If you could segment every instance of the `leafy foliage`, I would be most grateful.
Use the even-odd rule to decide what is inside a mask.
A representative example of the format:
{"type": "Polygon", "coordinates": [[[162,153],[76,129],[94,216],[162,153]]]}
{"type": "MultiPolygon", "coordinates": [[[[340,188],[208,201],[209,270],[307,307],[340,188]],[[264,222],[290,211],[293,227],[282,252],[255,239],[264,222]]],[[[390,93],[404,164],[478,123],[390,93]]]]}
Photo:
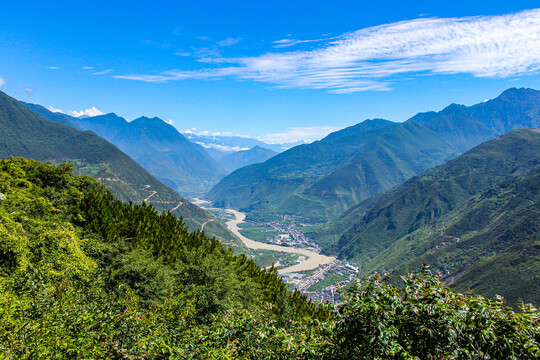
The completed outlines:
{"type": "Polygon", "coordinates": [[[316,307],[297,292],[289,292],[274,270],[262,270],[244,256],[236,256],[214,239],[209,239],[201,232],[189,233],[180,220],[169,214],[159,214],[152,206],[127,204],[115,199],[105,187],[87,176],[74,175],[72,166],[64,164],[56,166],[20,158],[0,161],[0,355],[4,358],[31,359],[99,358],[259,359],[444,358],[533,358],[539,355],[539,313],[528,305],[519,315],[502,307],[502,301],[490,302],[478,297],[453,293],[437,279],[426,274],[406,277],[403,289],[387,284],[376,278],[343,294],[348,301],[336,311],[322,304],[316,307]]]}
{"type": "Polygon", "coordinates": [[[23,104],[0,91],[0,158],[9,158],[9,156],[18,156],[57,163],[65,162],[74,163],[78,173],[89,175],[100,180],[121,200],[139,203],[146,199],[162,212],[170,211],[177,216],[182,216],[186,225],[193,231],[200,229],[204,223],[208,222],[204,228],[206,232],[225,241],[236,240],[238,245],[242,243],[226,227],[211,214],[190,203],[176,192],[163,184],[115,146],[90,131],[80,131],[60,123],[51,121],[26,108],[28,106],[44,115],[49,114],[52,120],[71,125],[79,119],[53,113],[42,107],[23,104]],[[156,192],[150,199],[151,192],[156,192]]]}
{"type": "Polygon", "coordinates": [[[346,301],[340,311],[341,317],[336,326],[334,335],[338,358],[349,359],[359,358],[378,359],[530,359],[540,357],[540,330],[537,323],[539,314],[536,309],[529,305],[523,305],[521,314],[516,314],[509,308],[504,308],[504,301],[500,297],[493,301],[487,300],[480,296],[464,295],[453,292],[441,282],[440,278],[432,276],[426,266],[418,276],[410,274],[401,278],[404,286],[389,285],[378,275],[362,286],[355,286],[345,295],[346,301]]]}

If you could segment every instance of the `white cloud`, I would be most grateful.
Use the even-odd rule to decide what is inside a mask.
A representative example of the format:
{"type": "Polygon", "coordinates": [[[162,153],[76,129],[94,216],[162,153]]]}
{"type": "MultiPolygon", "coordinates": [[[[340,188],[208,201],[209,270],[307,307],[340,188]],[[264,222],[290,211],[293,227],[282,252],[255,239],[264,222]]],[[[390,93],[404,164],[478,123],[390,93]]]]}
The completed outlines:
{"type": "Polygon", "coordinates": [[[199,142],[195,142],[198,144],[204,147],[205,148],[211,148],[216,149],[220,151],[227,152],[232,152],[248,150],[250,149],[246,147],[235,146],[231,146],[218,144],[199,142]]]}
{"type": "Polygon", "coordinates": [[[268,134],[261,136],[257,137],[257,139],[266,143],[271,144],[277,144],[296,143],[301,142],[308,143],[313,141],[318,140],[324,137],[332,132],[339,130],[340,128],[332,126],[316,126],[312,127],[296,127],[290,128],[284,132],[272,134],[268,134]]]}
{"type": "Polygon", "coordinates": [[[0,77],[0,87],[1,87],[7,83],[7,81],[2,77],[0,77]]]}
{"type": "Polygon", "coordinates": [[[77,111],[72,111],[68,113],[70,115],[74,117],[88,116],[91,117],[101,115],[105,114],[104,113],[95,107],[91,107],[91,108],[85,110],[77,111]]]}
{"type": "Polygon", "coordinates": [[[169,120],[165,120],[165,124],[166,123],[170,125],[173,125],[174,123],[175,122],[171,119],[167,119],[169,120]]]}
{"type": "MultiPolygon", "coordinates": [[[[269,83],[277,87],[323,89],[336,93],[347,93],[371,90],[389,90],[397,75],[418,76],[429,74],[449,74],[464,73],[479,77],[490,77],[497,78],[540,73],[540,8],[506,15],[451,18],[422,18],[366,28],[346,34],[326,42],[316,50],[267,53],[252,57],[222,58],[215,54],[207,54],[198,61],[211,63],[219,67],[196,70],[169,70],[156,75],[150,74],[131,74],[114,76],[118,78],[152,82],[163,82],[188,79],[213,79],[227,77],[269,83]]],[[[278,40],[277,44],[289,45],[301,40],[278,40]]]]}
{"type": "Polygon", "coordinates": [[[228,38],[218,42],[217,43],[216,45],[219,47],[225,47],[234,45],[241,41],[241,39],[239,38],[232,38],[230,37],[228,38]]]}
{"type": "Polygon", "coordinates": [[[49,105],[48,107],[47,105],[47,109],[52,112],[58,113],[62,113],[64,112],[60,109],[54,108],[54,107],[49,105]]]}
{"type": "Polygon", "coordinates": [[[32,95],[34,91],[34,89],[30,88],[25,88],[26,94],[27,92],[27,97],[33,96],[32,95]]]}
{"type": "Polygon", "coordinates": [[[83,66],[82,69],[87,70],[91,70],[94,68],[91,66],[83,66]]]}
{"type": "Polygon", "coordinates": [[[288,38],[279,40],[272,42],[276,45],[272,46],[275,48],[284,48],[293,46],[298,44],[307,43],[319,42],[324,41],[330,39],[323,39],[305,40],[301,40],[295,39],[288,38]]]}
{"type": "Polygon", "coordinates": [[[93,75],[105,75],[114,71],[113,69],[106,69],[106,70],[95,72],[94,71],[93,75]]]}
{"type": "Polygon", "coordinates": [[[49,66],[45,68],[52,70],[56,70],[60,69],[60,67],[54,66],[49,66]]]}

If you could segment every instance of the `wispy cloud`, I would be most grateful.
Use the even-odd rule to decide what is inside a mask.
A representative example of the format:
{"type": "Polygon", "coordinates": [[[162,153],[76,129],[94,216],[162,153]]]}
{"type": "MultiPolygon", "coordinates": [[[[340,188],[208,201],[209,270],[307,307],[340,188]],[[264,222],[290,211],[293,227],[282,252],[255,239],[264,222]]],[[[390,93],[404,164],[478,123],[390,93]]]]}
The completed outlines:
{"type": "Polygon", "coordinates": [[[84,110],[79,111],[73,110],[75,111],[70,111],[68,114],[74,117],[88,116],[92,117],[94,116],[103,115],[104,113],[95,107],[91,107],[91,108],[84,110]]]}
{"type": "Polygon", "coordinates": [[[106,69],[106,70],[95,72],[94,71],[93,75],[105,75],[114,71],[113,69],[106,69]]]}
{"type": "MultiPolygon", "coordinates": [[[[323,89],[336,93],[347,93],[370,90],[389,90],[398,75],[416,76],[428,74],[449,74],[464,73],[479,77],[506,77],[540,73],[540,8],[499,16],[485,16],[454,18],[422,18],[361,29],[326,42],[316,50],[266,53],[259,56],[228,58],[207,56],[199,61],[210,63],[215,67],[197,70],[171,70],[156,74],[136,74],[118,75],[117,78],[153,82],[163,82],[188,79],[212,79],[226,77],[269,83],[277,87],[323,89]]],[[[289,44],[283,39],[281,44],[289,44]]]]}
{"type": "Polygon", "coordinates": [[[29,97],[33,95],[34,89],[32,88],[25,88],[25,92],[27,93],[27,97],[29,97]]]}
{"type": "Polygon", "coordinates": [[[7,83],[7,81],[2,77],[0,77],[0,87],[1,87],[7,83]]]}
{"type": "Polygon", "coordinates": [[[87,70],[91,70],[94,68],[91,66],[83,66],[82,69],[87,70]]]}
{"type": "Polygon", "coordinates": [[[257,137],[257,139],[266,143],[271,144],[277,144],[296,143],[301,142],[308,143],[320,139],[329,134],[340,129],[340,128],[332,126],[315,126],[313,127],[294,127],[290,128],[286,131],[279,133],[272,134],[268,134],[261,136],[257,137]]]}
{"type": "Polygon", "coordinates": [[[234,38],[230,37],[228,38],[218,42],[217,43],[216,45],[219,47],[225,47],[234,45],[241,41],[241,39],[239,38],[234,38]]]}
{"type": "Polygon", "coordinates": [[[49,66],[45,68],[52,70],[56,70],[60,69],[60,67],[54,66],[49,66]]]}
{"type": "Polygon", "coordinates": [[[65,113],[60,109],[54,108],[54,107],[49,105],[48,107],[47,105],[47,110],[48,110],[55,113],[65,113]]]}
{"type": "Polygon", "coordinates": [[[303,40],[294,39],[288,38],[284,38],[286,39],[276,40],[278,41],[273,41],[274,46],[272,47],[277,48],[282,48],[291,47],[295,45],[306,43],[322,42],[330,39],[323,39],[303,40]]]}

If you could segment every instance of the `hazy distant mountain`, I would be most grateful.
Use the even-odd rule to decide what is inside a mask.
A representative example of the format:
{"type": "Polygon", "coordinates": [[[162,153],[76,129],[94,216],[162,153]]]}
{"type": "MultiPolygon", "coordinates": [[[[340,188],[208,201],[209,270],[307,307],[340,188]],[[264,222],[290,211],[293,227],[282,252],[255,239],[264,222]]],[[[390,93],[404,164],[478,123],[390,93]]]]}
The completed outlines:
{"type": "Polygon", "coordinates": [[[20,101],[20,102],[29,108],[29,109],[42,116],[52,121],[65,124],[78,130],[83,130],[77,125],[73,122],[78,119],[63,113],[57,112],[52,112],[41,105],[28,103],[20,101]]]}
{"type": "Polygon", "coordinates": [[[521,128],[479,145],[457,158],[413,178],[391,190],[360,203],[348,211],[336,221],[311,234],[315,238],[323,241],[327,250],[336,253],[340,258],[355,259],[360,265],[361,275],[368,275],[375,271],[416,271],[424,263],[429,263],[436,270],[440,270],[454,283],[464,290],[468,287],[477,288],[487,295],[501,294],[514,301],[527,292],[531,297],[524,299],[537,303],[540,299],[540,283],[534,278],[521,277],[519,281],[509,275],[517,271],[508,263],[503,264],[489,258],[512,259],[516,267],[529,266],[533,274],[538,274],[540,254],[536,249],[540,239],[540,132],[521,128]],[[535,251],[517,256],[525,248],[535,251]],[[519,287],[519,293],[512,294],[519,287]]]}
{"type": "Polygon", "coordinates": [[[271,150],[278,153],[298,144],[287,144],[287,148],[279,144],[268,144],[256,139],[247,137],[228,135],[208,135],[196,134],[189,132],[183,132],[183,135],[191,141],[204,147],[211,156],[218,160],[225,156],[226,156],[238,151],[245,151],[257,146],[271,150]]]}
{"type": "Polygon", "coordinates": [[[242,167],[254,164],[263,162],[278,154],[270,149],[263,148],[259,146],[256,146],[251,149],[242,151],[238,151],[224,157],[217,161],[228,173],[230,173],[242,167]]]}
{"type": "Polygon", "coordinates": [[[274,157],[264,163],[242,168],[227,176],[210,191],[208,196],[218,206],[227,206],[250,210],[253,216],[257,214],[284,213],[306,216],[316,220],[324,220],[338,215],[351,205],[400,183],[409,177],[458,155],[456,151],[430,130],[416,123],[398,124],[383,120],[368,120],[363,123],[334,133],[321,140],[310,144],[298,146],[274,157]]]}
{"type": "Polygon", "coordinates": [[[30,110],[21,103],[0,91],[0,158],[7,158],[11,156],[17,156],[56,163],[65,162],[74,163],[78,172],[89,175],[100,180],[121,200],[139,203],[144,200],[153,205],[160,211],[170,211],[177,216],[182,216],[191,231],[200,229],[206,223],[204,230],[210,235],[228,241],[236,237],[227,228],[212,215],[191,203],[174,191],[164,185],[129,157],[113,145],[90,131],[80,131],[60,123],[50,121],[30,110]]]}
{"type": "Polygon", "coordinates": [[[461,152],[465,151],[483,142],[515,129],[526,128],[540,128],[540,91],[529,89],[521,89],[511,88],[504,92],[497,98],[469,107],[462,105],[453,104],[439,112],[420,113],[411,119],[429,128],[439,135],[461,152]]]}
{"type": "Polygon", "coordinates": [[[320,141],[296,147],[276,156],[264,163],[237,170],[223,179],[209,192],[208,197],[218,206],[234,207],[250,211],[252,217],[267,216],[273,213],[294,214],[310,217],[314,220],[326,220],[338,215],[354,204],[400,183],[410,177],[455,157],[474,146],[512,129],[526,127],[538,127],[540,119],[540,92],[532,89],[509,89],[493,100],[469,107],[454,104],[439,112],[421,113],[404,123],[398,124],[379,119],[370,120],[333,133],[320,141]]]}
{"type": "MultiPolygon", "coordinates": [[[[118,147],[161,181],[184,195],[197,196],[206,191],[225,175],[226,171],[218,165],[216,161],[208,155],[204,148],[189,141],[172,126],[157,118],[142,117],[129,122],[113,113],[93,117],[81,118],[68,117],[75,126],[85,130],[92,130],[97,134],[118,147]]],[[[32,108],[39,108],[41,115],[55,122],[59,116],[38,105],[27,104],[32,108]]]]}

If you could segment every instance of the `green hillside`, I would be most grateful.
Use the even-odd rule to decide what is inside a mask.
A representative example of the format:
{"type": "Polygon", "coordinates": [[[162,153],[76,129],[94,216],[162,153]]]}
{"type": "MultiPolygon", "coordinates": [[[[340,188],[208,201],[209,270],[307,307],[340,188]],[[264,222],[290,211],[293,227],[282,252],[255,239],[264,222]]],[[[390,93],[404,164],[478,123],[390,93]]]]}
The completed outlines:
{"type": "Polygon", "coordinates": [[[29,110],[26,106],[0,91],[0,158],[8,158],[12,156],[18,156],[55,163],[66,162],[75,164],[77,172],[89,175],[100,180],[121,200],[140,203],[144,200],[152,204],[160,211],[171,211],[174,215],[183,217],[186,224],[193,231],[200,229],[206,223],[204,230],[210,235],[237,246],[243,246],[241,242],[214,216],[192,204],[177,193],[164,185],[130,158],[113,145],[89,131],[82,132],[62,124],[50,121],[29,110]]]}
{"type": "Polygon", "coordinates": [[[225,170],[220,167],[216,161],[209,156],[202,146],[189,141],[172,126],[157,118],[141,117],[129,122],[113,113],[85,118],[75,118],[51,112],[41,106],[32,104],[25,104],[31,109],[39,112],[39,114],[50,120],[64,123],[81,129],[94,131],[98,135],[116,146],[162,182],[166,185],[185,195],[198,196],[205,192],[225,175],[225,170]]]}
{"type": "Polygon", "coordinates": [[[422,228],[400,240],[389,249],[381,254],[378,264],[395,269],[397,273],[405,273],[407,269],[414,271],[420,268],[422,263],[428,262],[437,270],[444,274],[447,282],[460,291],[471,289],[480,294],[491,297],[502,294],[516,309],[520,299],[526,302],[540,303],[540,166],[524,175],[513,178],[496,185],[444,216],[428,227],[422,228]],[[411,248],[404,251],[407,246],[411,248]],[[429,236],[425,236],[427,230],[429,236]]]}
{"type": "MultiPolygon", "coordinates": [[[[325,244],[327,251],[336,253],[340,258],[352,259],[358,262],[361,275],[368,275],[375,271],[395,271],[399,274],[405,274],[406,270],[417,271],[423,263],[431,264],[434,269],[450,276],[465,275],[456,279],[454,283],[462,289],[467,285],[485,295],[504,294],[515,306],[518,297],[527,295],[526,288],[533,289],[534,296],[526,301],[540,302],[540,289],[536,275],[520,284],[510,292],[512,278],[505,275],[490,278],[498,284],[488,291],[488,283],[480,280],[487,273],[496,271],[496,261],[487,259],[494,256],[514,259],[514,269],[508,264],[506,273],[516,275],[525,268],[536,269],[539,263],[537,258],[525,256],[520,260],[511,249],[517,245],[533,248],[530,243],[538,240],[540,219],[537,207],[537,199],[540,193],[540,132],[522,129],[509,133],[480,145],[448,163],[429,170],[397,187],[353,207],[335,222],[321,227],[310,235],[325,244]],[[468,275],[468,271],[478,272],[478,278],[468,275]],[[474,270],[482,265],[482,270],[474,270]]],[[[525,279],[530,272],[525,271],[521,277],[525,279]]]]}
{"type": "Polygon", "coordinates": [[[432,222],[437,218],[457,207],[485,189],[510,177],[519,175],[540,165],[540,133],[523,129],[513,131],[496,139],[480,145],[448,163],[441,165],[411,179],[387,193],[369,200],[370,208],[366,209],[365,205],[361,203],[344,215],[336,227],[336,232],[342,234],[336,247],[339,256],[344,258],[369,259],[402,236],[432,222]],[[339,228],[344,222],[349,222],[347,229],[339,228]]]}
{"type": "Polygon", "coordinates": [[[267,218],[273,213],[305,216],[314,221],[325,221],[333,219],[355,204],[401,183],[408,178],[449,160],[479,144],[514,129],[540,127],[540,91],[529,89],[509,89],[495,99],[469,107],[453,104],[439,112],[420,113],[404,123],[398,124],[379,119],[367,121],[331,134],[321,141],[293,148],[262,164],[241,169],[225,177],[207,194],[217,206],[238,208],[249,212],[251,218],[267,218]]]}
{"type": "Polygon", "coordinates": [[[378,136],[392,130],[396,125],[387,121],[382,122],[378,121],[371,125],[357,126],[334,136],[309,144],[297,146],[275,156],[266,162],[245,167],[238,170],[229,175],[219,182],[207,195],[217,206],[237,208],[251,211],[252,215],[257,212],[265,214],[276,212],[287,212],[280,207],[287,209],[301,208],[305,212],[299,215],[311,217],[326,218],[324,206],[318,197],[305,196],[304,191],[326,175],[334,171],[356,155],[362,147],[378,136]],[[304,202],[299,207],[296,202],[304,202]]]}
{"type": "Polygon", "coordinates": [[[200,232],[190,233],[181,221],[169,213],[159,214],[152,206],[127,204],[118,200],[101,184],[87,176],[73,175],[70,165],[54,166],[21,158],[0,161],[0,356],[5,359],[319,359],[327,360],[374,359],[486,358],[495,359],[534,359],[540,355],[540,313],[530,305],[524,305],[520,314],[506,308],[503,301],[454,293],[425,268],[418,274],[405,276],[399,287],[386,283],[378,276],[363,284],[357,284],[343,294],[345,302],[338,308],[310,303],[305,296],[289,291],[274,269],[262,270],[244,256],[235,256],[231,250],[200,232]]]}

